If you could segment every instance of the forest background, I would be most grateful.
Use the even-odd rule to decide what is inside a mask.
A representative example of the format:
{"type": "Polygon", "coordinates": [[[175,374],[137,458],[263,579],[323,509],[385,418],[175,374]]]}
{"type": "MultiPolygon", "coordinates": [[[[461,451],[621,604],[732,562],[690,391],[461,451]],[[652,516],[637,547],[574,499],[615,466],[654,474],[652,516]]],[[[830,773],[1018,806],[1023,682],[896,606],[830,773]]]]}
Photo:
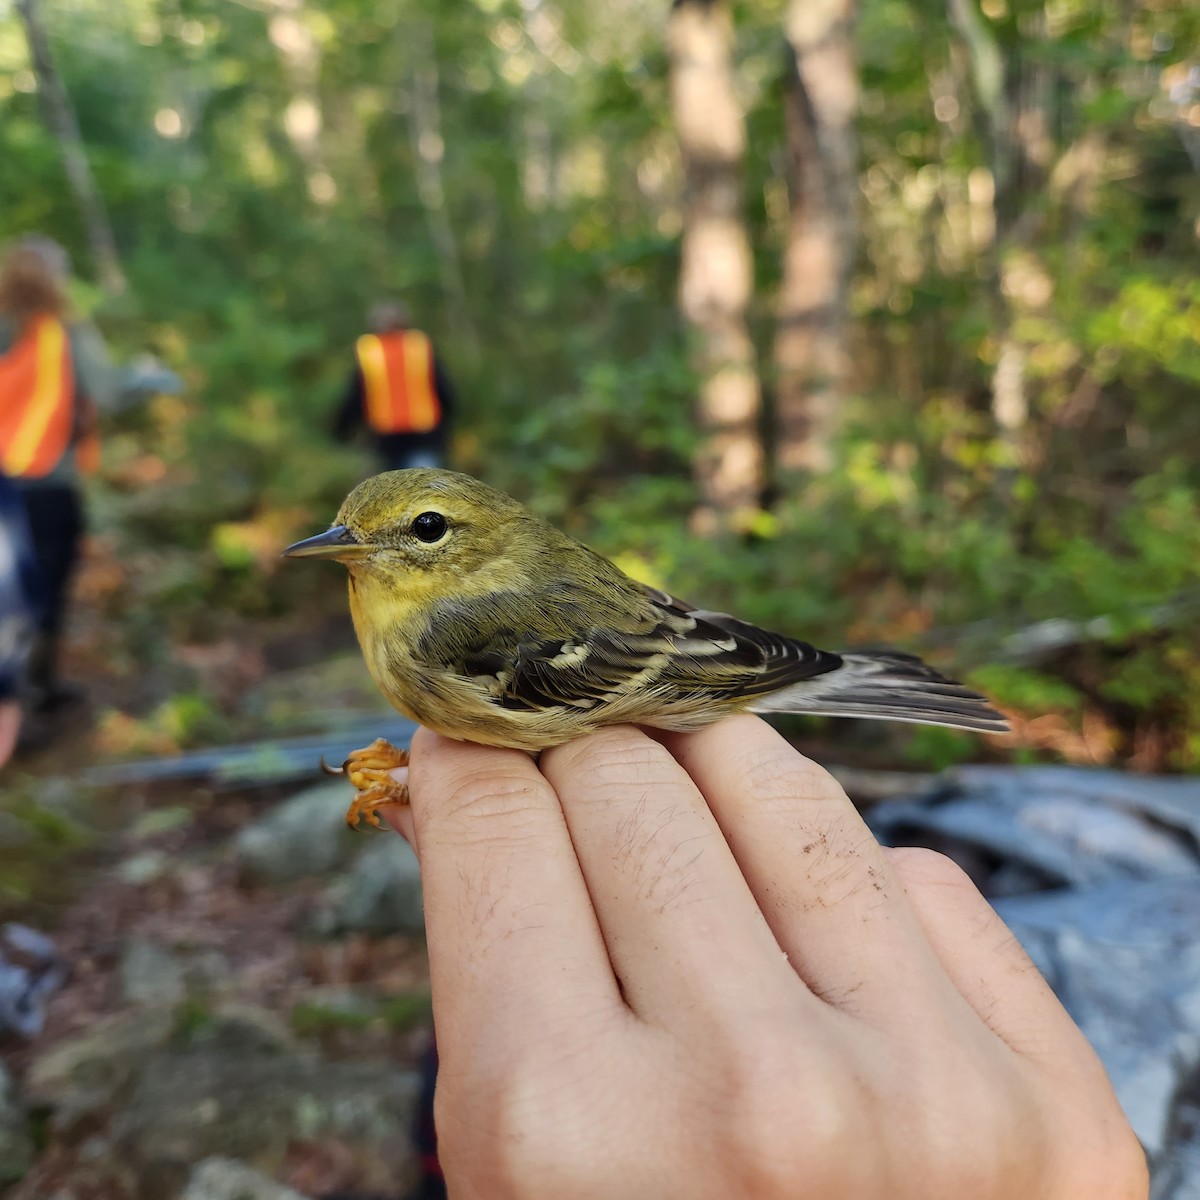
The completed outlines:
{"type": "MultiPolygon", "coordinates": [[[[1200,273],[1200,11],[1181,0],[879,0],[741,4],[558,0],[0,0],[0,242],[34,230],[62,241],[76,262],[75,300],[124,362],[149,352],[180,374],[186,387],[109,419],[102,475],[90,485],[93,533],[72,654],[101,697],[96,749],[105,755],[157,752],[264,731],[244,697],[287,637],[315,657],[344,602],[341,581],[277,559],[283,545],[324,526],[368,460],[332,444],[328,429],[369,304],[401,294],[433,336],[462,394],[453,464],[510,491],[640,576],[690,598],[831,645],[886,643],[918,650],[988,691],[1013,715],[1017,756],[1200,771],[1200,273]]],[[[935,767],[986,751],[973,738],[917,729],[886,745],[910,762],[935,767]]]]}

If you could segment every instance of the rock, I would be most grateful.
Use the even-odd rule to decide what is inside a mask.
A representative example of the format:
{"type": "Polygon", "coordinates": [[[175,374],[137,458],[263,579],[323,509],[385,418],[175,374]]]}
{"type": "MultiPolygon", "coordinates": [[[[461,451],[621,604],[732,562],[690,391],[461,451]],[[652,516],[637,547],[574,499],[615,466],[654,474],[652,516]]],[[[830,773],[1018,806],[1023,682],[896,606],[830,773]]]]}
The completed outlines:
{"type": "Polygon", "coordinates": [[[417,1088],[416,1074],[385,1061],[329,1062],[273,1037],[263,1038],[260,1022],[218,1017],[190,1038],[155,1055],[141,1073],[112,1127],[119,1153],[130,1163],[146,1195],[177,1195],[183,1189],[194,1164],[213,1156],[226,1156],[269,1174],[278,1171],[290,1146],[300,1141],[335,1141],[348,1147],[377,1184],[397,1188],[412,1172],[409,1132],[417,1088]]]}
{"type": "Polygon", "coordinates": [[[27,1103],[48,1110],[54,1130],[66,1136],[95,1129],[103,1135],[96,1148],[107,1169],[117,1164],[140,1200],[186,1195],[193,1200],[234,1196],[255,1200],[285,1200],[295,1194],[270,1183],[298,1144],[335,1147],[349,1174],[372,1192],[400,1195],[416,1170],[410,1132],[418,1084],[416,1075],[379,1056],[372,1061],[330,1062],[298,1044],[276,1015],[251,1005],[229,1005],[176,1017],[167,1009],[152,1005],[112,1020],[49,1051],[33,1063],[28,1076],[27,1103]],[[206,1159],[237,1160],[213,1166],[206,1159]]]}
{"type": "Polygon", "coordinates": [[[212,1157],[201,1161],[191,1172],[181,1200],[305,1200],[302,1194],[273,1180],[243,1163],[228,1158],[212,1157]]]}
{"type": "Polygon", "coordinates": [[[159,943],[140,937],[127,939],[120,956],[119,971],[123,998],[130,1003],[141,1005],[156,1004],[171,1008],[183,1000],[186,994],[184,967],[177,956],[159,943]]]}
{"type": "Polygon", "coordinates": [[[150,1008],[118,1016],[96,1025],[85,1033],[61,1042],[34,1060],[25,1078],[26,1099],[31,1106],[50,1109],[55,1128],[66,1128],[82,1117],[110,1108],[154,1054],[169,1042],[174,1026],[173,1014],[169,1010],[150,1008]]]}
{"type": "Polygon", "coordinates": [[[229,1002],[216,1008],[194,1034],[190,1044],[198,1046],[217,1045],[231,1053],[260,1053],[281,1055],[298,1050],[298,1044],[292,1036],[284,1020],[269,1010],[249,1003],[229,1002]]]}
{"type": "Polygon", "coordinates": [[[225,1005],[207,1013],[197,1010],[190,1022],[177,1023],[170,1011],[152,1005],[108,1022],[49,1051],[33,1063],[27,1079],[28,1105],[48,1109],[54,1130],[68,1133],[94,1127],[103,1131],[103,1161],[117,1164],[135,1183],[139,1200],[187,1196],[288,1197],[290,1191],[221,1192],[217,1185],[242,1179],[234,1168],[194,1169],[214,1156],[233,1160],[240,1171],[277,1173],[296,1144],[337,1145],[353,1174],[378,1192],[399,1194],[413,1175],[414,1161],[409,1133],[418,1085],[416,1075],[387,1061],[329,1062],[300,1045],[274,1014],[252,1005],[225,1005]]]}
{"type": "Polygon", "coordinates": [[[183,959],[185,985],[190,996],[216,997],[225,992],[237,993],[236,974],[227,956],[215,948],[199,947],[190,951],[183,959]]]}
{"type": "Polygon", "coordinates": [[[418,863],[414,851],[400,838],[384,834],[377,839],[327,891],[313,921],[316,932],[326,935],[344,932],[362,932],[374,934],[419,933],[424,930],[423,907],[418,863]]]}
{"type": "Polygon", "coordinates": [[[83,839],[87,830],[95,828],[96,807],[94,794],[87,789],[80,787],[75,779],[68,775],[60,776],[40,776],[36,783],[36,798],[40,824],[44,824],[48,815],[59,823],[59,831],[83,839]]]}
{"type": "Polygon", "coordinates": [[[362,849],[362,840],[346,827],[344,817],[353,792],[347,783],[339,782],[311,788],[284,802],[262,819],[240,831],[234,840],[234,852],[246,881],[255,884],[277,884],[331,871],[362,849]]]}
{"type": "Polygon", "coordinates": [[[120,882],[133,886],[144,886],[154,882],[166,875],[171,868],[173,861],[172,857],[164,852],[156,850],[148,850],[136,854],[122,861],[116,869],[115,874],[120,882]]]}
{"type": "Polygon", "coordinates": [[[0,1189],[24,1175],[32,1165],[35,1152],[27,1113],[18,1096],[14,1081],[0,1062],[0,1189]]]}

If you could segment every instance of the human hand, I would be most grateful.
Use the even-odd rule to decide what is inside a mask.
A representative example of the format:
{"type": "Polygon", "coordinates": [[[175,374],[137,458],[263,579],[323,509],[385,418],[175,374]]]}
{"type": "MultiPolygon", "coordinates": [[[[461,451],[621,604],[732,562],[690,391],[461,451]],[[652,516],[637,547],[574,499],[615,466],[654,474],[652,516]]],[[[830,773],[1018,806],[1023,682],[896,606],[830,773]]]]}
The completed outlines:
{"type": "Polygon", "coordinates": [[[881,850],[836,782],[755,717],[733,717],[696,734],[650,736],[628,727],[611,728],[543,753],[539,765],[522,752],[484,748],[418,732],[410,770],[411,809],[395,817],[421,858],[440,1067],[436,1106],[440,1154],[454,1200],[708,1200],[950,1200],[1135,1200],[1148,1194],[1145,1160],[1095,1055],[1005,926],[955,865],[931,851],[881,850]]]}

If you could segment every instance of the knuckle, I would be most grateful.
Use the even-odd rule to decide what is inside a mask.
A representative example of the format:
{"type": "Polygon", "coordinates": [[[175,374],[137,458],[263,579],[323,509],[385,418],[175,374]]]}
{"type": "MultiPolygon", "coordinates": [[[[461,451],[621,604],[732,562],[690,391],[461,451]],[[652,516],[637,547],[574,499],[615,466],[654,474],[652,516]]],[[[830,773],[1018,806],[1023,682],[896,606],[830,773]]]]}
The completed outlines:
{"type": "Polygon", "coordinates": [[[674,778],[679,769],[664,748],[634,728],[617,726],[601,730],[578,740],[550,750],[543,756],[542,767],[551,780],[586,780],[587,788],[573,788],[583,799],[603,803],[633,787],[643,787],[663,784],[674,778]]]}
{"type": "Polygon", "coordinates": [[[418,726],[412,737],[410,749],[413,754],[422,756],[433,752],[439,743],[446,740],[425,726],[418,726]]]}
{"type": "MultiPolygon", "coordinates": [[[[931,927],[944,923],[947,914],[954,913],[954,922],[968,932],[959,935],[970,937],[990,950],[994,964],[1012,977],[1038,976],[1038,970],[1016,937],[981,893],[966,871],[946,855],[921,847],[886,848],[885,854],[902,889],[923,920],[931,927]]],[[[1032,1027],[1027,1032],[1032,1036],[1029,1053],[1037,1050],[1037,1029],[1032,1027]]]]}
{"type": "Polygon", "coordinates": [[[1067,1161],[1059,1163],[1062,1185],[1058,1194],[1068,1197],[1085,1195],[1100,1200],[1145,1200],[1149,1190],[1149,1169],[1145,1151],[1124,1114],[1110,1086],[1088,1089],[1087,1099],[1075,1106],[1056,1105],[1054,1115],[1059,1119],[1053,1144],[1067,1161]]]}
{"type": "Polygon", "coordinates": [[[951,1055],[925,1057],[921,1062],[908,1064],[900,1081],[912,1102],[913,1124],[908,1129],[925,1173],[960,1194],[980,1194],[985,1181],[1005,1181],[1012,1194],[1029,1195],[1037,1180],[1046,1178],[1048,1157],[1055,1151],[1052,1131],[1042,1115],[1028,1075],[1017,1069],[1010,1055],[997,1053],[993,1044],[981,1046],[960,1042],[951,1055]]]}
{"type": "Polygon", "coordinates": [[[906,890],[923,890],[940,889],[977,894],[977,889],[965,870],[950,858],[942,853],[923,847],[895,847],[884,850],[892,867],[906,890]]]}
{"type": "Polygon", "coordinates": [[[771,754],[746,760],[740,764],[740,775],[745,782],[743,804],[759,813],[777,812],[794,814],[813,804],[849,804],[846,794],[833,778],[816,763],[790,752],[785,754],[771,754]]]}
{"type": "Polygon", "coordinates": [[[522,1197],[571,1194],[584,1180],[596,1180],[597,1163],[589,1161],[586,1149],[595,1139],[588,1134],[596,1118],[594,1103],[580,1103],[581,1081],[575,1055],[544,1043],[540,1049],[520,1056],[504,1055],[486,1065],[474,1064],[467,1079],[443,1087],[441,1079],[435,1101],[435,1121],[438,1131],[439,1151],[448,1171],[458,1182],[472,1183],[471,1192],[503,1200],[517,1200],[522,1197]]]}
{"type": "MultiPolygon", "coordinates": [[[[1145,1150],[1122,1114],[1119,1118],[1120,1128],[1107,1130],[1110,1136],[1104,1141],[1107,1150],[1104,1164],[1094,1173],[1098,1188],[1107,1188],[1112,1200],[1143,1200],[1148,1195],[1150,1182],[1149,1166],[1145,1150]]],[[[1091,1194],[1105,1196],[1103,1190],[1091,1194]]]]}
{"type": "Polygon", "coordinates": [[[497,832],[492,822],[504,822],[510,825],[522,818],[530,817],[540,808],[541,788],[526,772],[502,768],[485,774],[475,771],[449,777],[434,796],[430,797],[422,807],[441,822],[453,822],[457,824],[483,822],[497,832]]]}
{"type": "Polygon", "coordinates": [[[863,1123],[835,1088],[823,1087],[804,1101],[805,1125],[802,1129],[794,1116],[794,1105],[746,1102],[733,1125],[733,1194],[774,1197],[793,1196],[798,1177],[814,1182],[814,1195],[842,1195],[847,1185],[847,1169],[864,1134],[863,1123]]]}
{"type": "MultiPolygon", "coordinates": [[[[769,1197],[793,1195],[797,1179],[819,1179],[825,1166],[844,1162],[863,1132],[860,1099],[845,1086],[843,1075],[822,1069],[799,1055],[779,1052],[794,1036],[794,1030],[782,1033],[767,1022],[759,1034],[741,1039],[735,1053],[730,1056],[723,1085],[727,1106],[723,1121],[725,1170],[737,1194],[769,1197]]],[[[836,1195],[836,1171],[830,1181],[836,1195]]]]}

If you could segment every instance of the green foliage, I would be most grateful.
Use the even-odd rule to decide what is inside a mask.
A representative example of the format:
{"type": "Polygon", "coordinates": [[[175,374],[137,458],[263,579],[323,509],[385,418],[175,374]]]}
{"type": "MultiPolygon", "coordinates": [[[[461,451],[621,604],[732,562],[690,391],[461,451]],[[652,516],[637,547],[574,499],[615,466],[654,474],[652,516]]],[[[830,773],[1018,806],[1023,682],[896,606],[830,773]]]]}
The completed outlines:
{"type": "Polygon", "coordinates": [[[972,758],[976,752],[976,740],[969,735],[941,727],[917,726],[912,729],[905,741],[904,756],[908,763],[931,771],[940,771],[972,758]]]}
{"type": "Polygon", "coordinates": [[[217,1017],[209,1001],[195,996],[190,996],[181,1001],[174,1011],[174,1035],[181,1044],[186,1044],[211,1030],[216,1023],[217,1017]]]}
{"type": "Polygon", "coordinates": [[[69,896],[74,880],[64,867],[78,860],[79,853],[94,839],[95,830],[82,820],[75,804],[78,796],[71,796],[72,805],[64,805],[54,786],[28,777],[14,776],[9,772],[0,791],[0,908],[13,913],[31,904],[62,902],[69,896]]]}
{"type": "Polygon", "coordinates": [[[159,729],[176,745],[185,746],[224,740],[228,733],[227,724],[216,710],[211,697],[197,692],[181,692],[171,695],[150,718],[150,726],[159,729]]]}
{"type": "Polygon", "coordinates": [[[1000,705],[1020,711],[1038,711],[1055,710],[1077,713],[1082,709],[1083,699],[1077,691],[1058,677],[1035,669],[999,663],[980,664],[973,670],[970,677],[972,684],[982,689],[1000,705]]]}
{"type": "MultiPolygon", "coordinates": [[[[1093,316],[1086,326],[1086,343],[1097,351],[1104,350],[1101,360],[1106,379],[1124,378],[1132,383],[1148,383],[1159,374],[1193,385],[1200,384],[1200,282],[1188,277],[1156,277],[1138,274],[1123,280],[1116,296],[1093,316]]],[[[1146,401],[1153,406],[1153,396],[1146,401]]]]}
{"type": "Polygon", "coordinates": [[[384,1004],[384,1017],[389,1029],[394,1033],[404,1033],[416,1027],[428,1024],[432,1016],[432,1001],[429,993],[418,991],[392,997],[384,1004]]]}
{"type": "Polygon", "coordinates": [[[307,1001],[296,1004],[291,1011],[291,1027],[297,1035],[318,1038],[330,1038],[342,1034],[356,1034],[380,1025],[392,1034],[403,1034],[418,1026],[428,1025],[432,1015],[431,997],[428,991],[413,991],[379,1000],[369,996],[353,996],[330,1003],[307,1001]]]}
{"type": "Polygon", "coordinates": [[[313,1003],[303,1002],[293,1006],[291,1016],[292,1029],[300,1036],[321,1036],[343,1031],[357,1032],[369,1027],[374,1019],[372,1013],[337,1007],[328,1007],[313,1003]]]}

